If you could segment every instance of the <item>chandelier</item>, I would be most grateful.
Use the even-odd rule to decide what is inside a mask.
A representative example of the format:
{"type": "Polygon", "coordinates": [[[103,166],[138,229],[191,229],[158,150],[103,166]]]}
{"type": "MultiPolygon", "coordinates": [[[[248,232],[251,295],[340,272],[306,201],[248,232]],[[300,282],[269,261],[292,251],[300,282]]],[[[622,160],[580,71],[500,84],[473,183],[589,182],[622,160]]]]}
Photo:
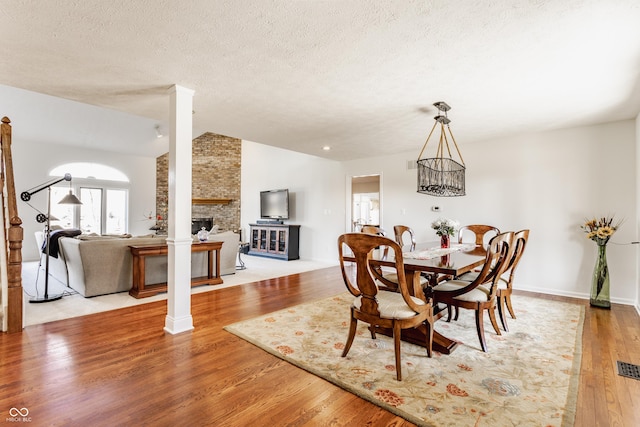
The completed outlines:
{"type": "Polygon", "coordinates": [[[458,147],[449,125],[450,121],[447,116],[447,112],[452,108],[444,102],[437,102],[433,104],[439,111],[438,115],[434,117],[435,122],[418,157],[418,169],[417,192],[429,195],[444,197],[465,195],[465,165],[458,147]],[[422,158],[430,138],[439,124],[440,135],[435,157],[428,157],[422,158]],[[450,141],[452,142],[460,162],[453,160],[450,141]]]}

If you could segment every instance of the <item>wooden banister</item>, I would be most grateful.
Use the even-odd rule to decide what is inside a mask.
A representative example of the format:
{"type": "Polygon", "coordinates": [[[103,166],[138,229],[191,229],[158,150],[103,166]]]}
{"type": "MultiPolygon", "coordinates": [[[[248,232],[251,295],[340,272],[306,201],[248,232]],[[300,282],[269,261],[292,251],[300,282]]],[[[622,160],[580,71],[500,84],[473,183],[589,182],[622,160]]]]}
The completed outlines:
{"type": "Polygon", "coordinates": [[[7,117],[3,117],[0,127],[0,145],[2,166],[0,170],[2,182],[0,189],[2,193],[2,208],[5,215],[5,233],[7,253],[6,262],[6,267],[8,282],[7,307],[7,333],[22,332],[23,326],[22,300],[23,296],[22,281],[22,249],[23,235],[22,221],[18,215],[11,149],[11,128],[10,121],[7,117]]]}

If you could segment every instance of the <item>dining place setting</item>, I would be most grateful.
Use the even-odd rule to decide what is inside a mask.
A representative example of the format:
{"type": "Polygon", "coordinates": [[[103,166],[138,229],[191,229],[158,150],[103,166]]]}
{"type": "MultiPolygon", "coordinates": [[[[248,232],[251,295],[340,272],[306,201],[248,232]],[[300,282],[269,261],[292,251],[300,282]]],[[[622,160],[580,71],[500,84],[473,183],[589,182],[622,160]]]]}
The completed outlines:
{"type": "Polygon", "coordinates": [[[338,239],[338,250],[341,270],[346,287],[353,296],[349,332],[342,356],[346,357],[354,340],[358,321],[368,324],[372,340],[379,334],[391,336],[394,342],[396,374],[398,382],[402,379],[400,341],[405,341],[425,347],[427,354],[431,358],[433,350],[446,355],[451,355],[459,344],[455,337],[448,337],[433,329],[435,322],[446,317],[445,322],[457,321],[460,309],[473,310],[480,347],[483,352],[491,351],[486,344],[484,323],[485,313],[489,319],[494,332],[498,335],[508,332],[507,313],[515,320],[516,315],[511,302],[512,286],[516,268],[524,252],[528,239],[529,230],[502,231],[496,226],[480,224],[460,225],[453,220],[439,219],[431,223],[440,241],[417,242],[412,228],[406,225],[394,225],[392,236],[378,226],[363,226],[360,232],[342,234],[338,239]]]}

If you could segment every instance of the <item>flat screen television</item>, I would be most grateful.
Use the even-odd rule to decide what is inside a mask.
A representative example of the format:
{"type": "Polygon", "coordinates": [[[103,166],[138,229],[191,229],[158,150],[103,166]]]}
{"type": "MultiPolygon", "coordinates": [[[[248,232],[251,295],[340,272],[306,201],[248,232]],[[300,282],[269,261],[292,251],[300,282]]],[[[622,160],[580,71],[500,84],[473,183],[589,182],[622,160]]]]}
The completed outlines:
{"type": "Polygon", "coordinates": [[[289,219],[289,193],[287,189],[260,191],[260,216],[264,219],[274,219],[278,220],[289,219]]]}

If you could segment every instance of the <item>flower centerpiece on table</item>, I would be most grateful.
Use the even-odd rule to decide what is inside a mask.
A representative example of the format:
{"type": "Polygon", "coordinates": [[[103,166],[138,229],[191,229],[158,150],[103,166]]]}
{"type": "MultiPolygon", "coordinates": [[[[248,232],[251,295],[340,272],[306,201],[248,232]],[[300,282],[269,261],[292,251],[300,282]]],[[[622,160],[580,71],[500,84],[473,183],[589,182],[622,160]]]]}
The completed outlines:
{"type": "Polygon", "coordinates": [[[437,235],[441,237],[441,248],[448,248],[450,243],[450,236],[452,236],[458,231],[459,227],[459,223],[453,220],[440,218],[432,222],[431,227],[435,230],[437,235]]]}
{"type": "Polygon", "coordinates": [[[588,219],[580,227],[586,234],[587,238],[594,241],[598,246],[598,255],[594,269],[591,289],[590,304],[597,307],[610,308],[609,293],[610,295],[610,283],[608,267],[606,257],[606,245],[611,237],[617,230],[621,224],[621,220],[614,223],[614,216],[588,219]]]}

